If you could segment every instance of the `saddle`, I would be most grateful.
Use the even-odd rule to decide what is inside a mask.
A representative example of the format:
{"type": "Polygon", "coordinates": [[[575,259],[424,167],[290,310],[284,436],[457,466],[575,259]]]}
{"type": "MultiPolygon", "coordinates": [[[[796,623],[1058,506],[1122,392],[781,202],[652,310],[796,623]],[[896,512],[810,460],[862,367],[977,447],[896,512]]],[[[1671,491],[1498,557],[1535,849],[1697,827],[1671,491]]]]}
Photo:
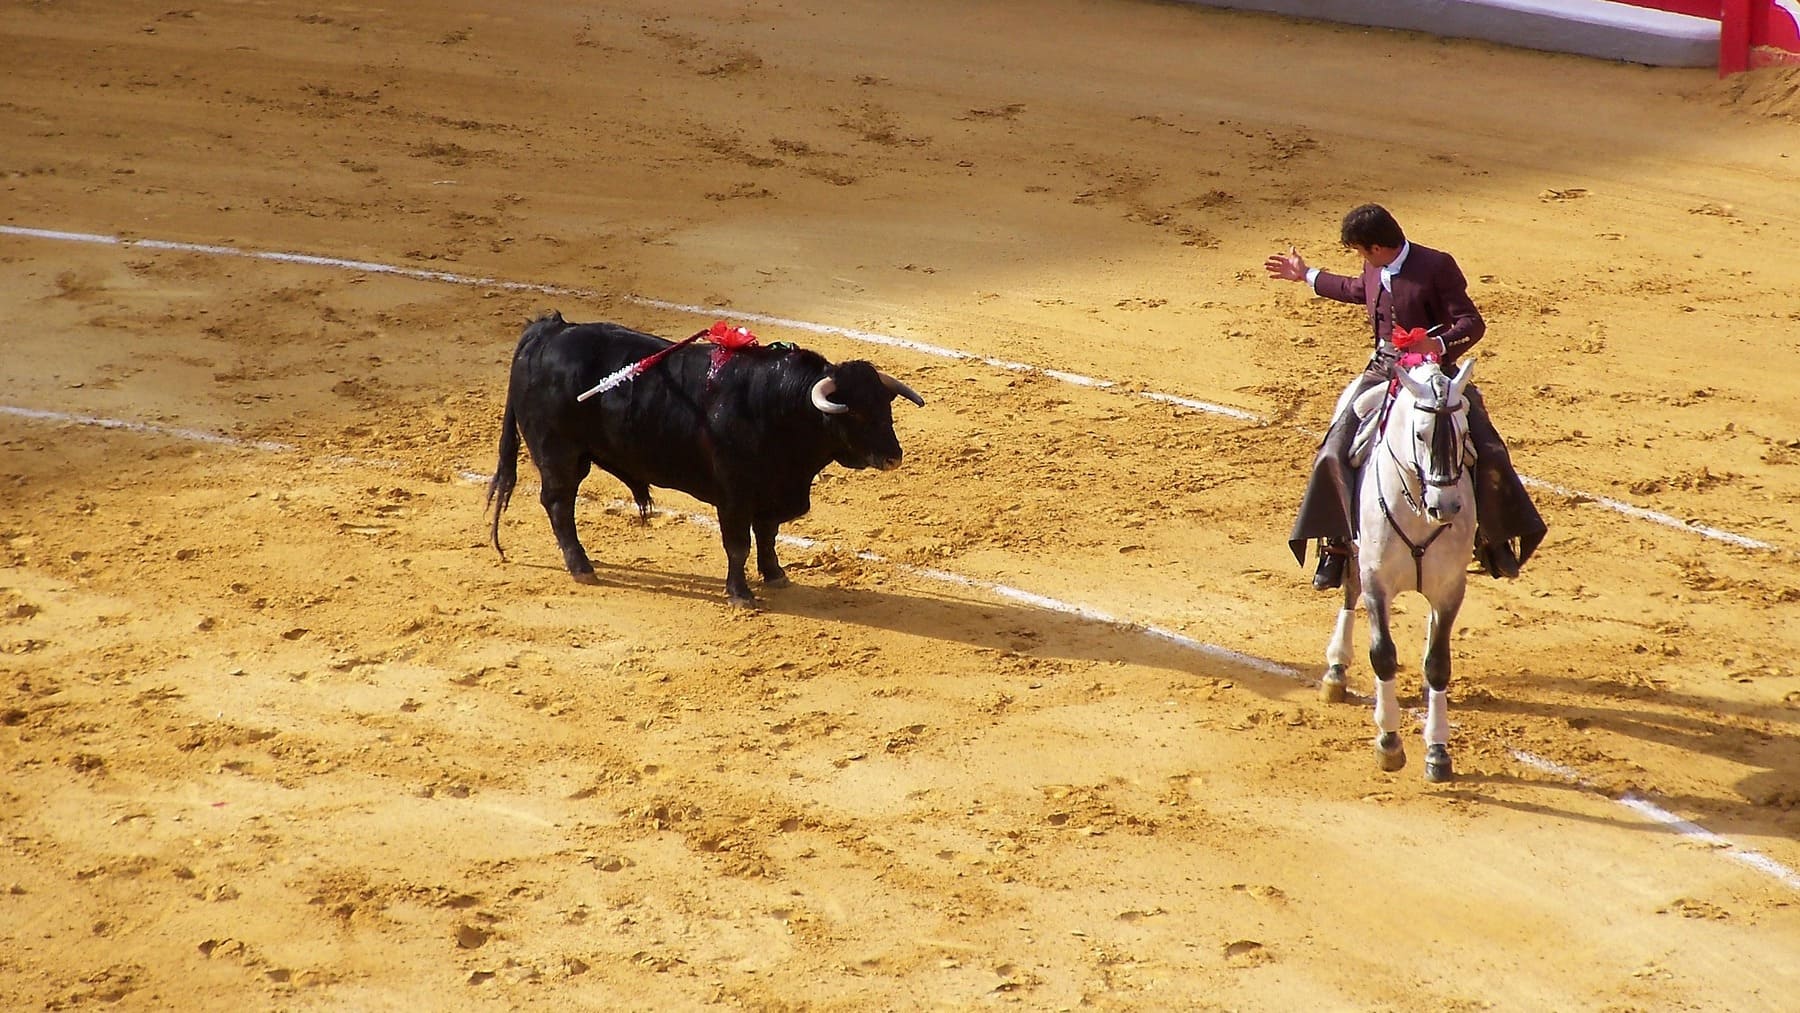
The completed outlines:
{"type": "MultiPolygon", "coordinates": [[[[1298,561],[1303,562],[1307,539],[1340,537],[1331,518],[1338,515],[1349,528],[1348,536],[1354,538],[1357,518],[1354,506],[1357,486],[1372,449],[1378,444],[1392,385],[1383,384],[1369,388],[1354,398],[1348,411],[1354,420],[1344,458],[1335,460],[1328,447],[1322,448],[1288,542],[1298,561]]],[[[1463,450],[1477,470],[1477,511],[1483,540],[1517,542],[1516,561],[1505,575],[1512,577],[1545,537],[1545,525],[1501,445],[1497,457],[1484,467],[1472,426],[1463,450]]]]}

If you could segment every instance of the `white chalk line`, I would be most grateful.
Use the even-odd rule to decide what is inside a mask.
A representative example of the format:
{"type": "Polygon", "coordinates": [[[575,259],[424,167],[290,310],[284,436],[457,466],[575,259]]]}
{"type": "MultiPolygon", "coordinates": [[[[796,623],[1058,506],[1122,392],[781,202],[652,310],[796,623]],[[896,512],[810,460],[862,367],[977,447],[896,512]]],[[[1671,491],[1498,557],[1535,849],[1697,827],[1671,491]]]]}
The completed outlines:
{"type": "MultiPolygon", "coordinates": [[[[1298,669],[1196,639],[1179,632],[1117,618],[1104,612],[1009,586],[945,571],[894,562],[873,552],[858,551],[856,557],[902,570],[928,579],[986,591],[996,596],[1122,629],[1137,631],[1224,661],[1261,672],[1293,678],[1306,678],[1298,669]]],[[[189,428],[0,404],[0,413],[35,421],[89,426],[274,453],[295,453],[296,446],[275,441],[250,440],[189,428]]],[[[339,455],[321,458],[329,463],[397,470],[405,468],[398,462],[339,455]]],[[[704,515],[658,510],[689,523],[716,528],[716,521],[704,515]]],[[[808,549],[821,548],[822,542],[785,533],[778,538],[782,543],[808,549]]],[[[460,470],[456,476],[473,484],[486,485],[491,476],[460,470]]],[[[637,509],[623,500],[604,504],[609,510],[637,509]]]]}
{"type": "Polygon", "coordinates": [[[1589,501],[1624,515],[1672,527],[1745,548],[1766,551],[1777,551],[1781,548],[1774,544],[1710,526],[1687,521],[1610,498],[1581,492],[1522,475],[1520,480],[1526,485],[1542,489],[1579,501],[1589,501]]]}
{"type": "MultiPolygon", "coordinates": [[[[855,552],[856,557],[934,581],[984,591],[998,597],[1164,640],[1212,658],[1268,674],[1304,680],[1307,676],[1292,667],[1193,638],[1175,631],[1120,618],[1090,607],[1070,603],[1010,586],[938,569],[897,562],[876,553],[864,550],[855,552]]],[[[704,515],[655,508],[653,512],[676,518],[684,522],[718,530],[717,519],[704,515]]],[[[777,534],[778,543],[806,549],[832,548],[814,539],[790,534],[777,534]]],[[[622,512],[636,512],[638,508],[634,502],[615,500],[603,504],[604,509],[622,512]]],[[[486,485],[491,476],[460,470],[458,477],[473,484],[486,485]]]]}
{"type": "Polygon", "coordinates": [[[251,441],[195,429],[85,415],[39,410],[0,404],[0,413],[32,420],[75,424],[171,437],[197,442],[276,452],[288,452],[294,450],[292,446],[272,441],[251,441]]]}
{"type": "MultiPolygon", "coordinates": [[[[1269,674],[1303,680],[1309,677],[1292,667],[1200,640],[1167,628],[1120,619],[1104,611],[1009,586],[942,570],[892,562],[874,552],[858,551],[858,558],[897,568],[924,578],[984,591],[1031,606],[1150,636],[1213,658],[1269,674]]],[[[1662,824],[1800,892],[1800,875],[1770,857],[1742,847],[1633,793],[1612,800],[1651,821],[1662,824]]],[[[0,405],[0,413],[31,420],[82,425],[190,440],[214,445],[281,453],[295,452],[295,446],[272,441],[245,440],[222,434],[158,424],[0,405]]],[[[1517,748],[1510,754],[1524,764],[1556,776],[1601,797],[1612,798],[1573,769],[1517,748]]],[[[325,458],[333,463],[401,470],[399,462],[341,456],[325,458]]],[[[813,550],[824,544],[804,536],[780,535],[780,542],[813,550]]],[[[703,515],[662,511],[686,521],[716,528],[716,521],[703,515]]],[[[460,470],[456,477],[483,486],[492,476],[460,470]]],[[[617,500],[607,506],[617,510],[636,509],[635,505],[617,500]]]]}
{"type": "MultiPolygon", "coordinates": [[[[1,225],[0,233],[21,237],[228,256],[393,275],[412,279],[604,301],[614,296],[587,288],[504,280],[491,277],[292,252],[249,250],[234,247],[1,225]]],[[[644,307],[717,318],[730,318],[902,349],[936,357],[975,362],[1007,371],[1039,374],[1069,384],[1097,389],[1119,389],[1118,382],[958,350],[881,333],[733,309],[680,303],[628,294],[618,297],[644,307]]],[[[1628,516],[1744,548],[1765,551],[1781,551],[1782,546],[1597,495],[1576,491],[1521,475],[1523,483],[1581,502],[1591,503],[1628,516]]],[[[1272,421],[1245,410],[1173,394],[1151,391],[1133,391],[1136,397],[1264,425],[1272,421]]]]}
{"type": "MultiPolygon", "coordinates": [[[[1632,792],[1614,800],[1651,821],[1668,826],[1678,834],[1773,878],[1800,892],[1800,875],[1773,859],[1758,852],[1740,847],[1729,840],[1691,821],[1676,815],[1632,792]]],[[[1511,749],[1511,755],[1522,763],[1548,773],[1588,791],[1604,794],[1598,787],[1583,777],[1578,771],[1519,749],[1511,749]]]]}

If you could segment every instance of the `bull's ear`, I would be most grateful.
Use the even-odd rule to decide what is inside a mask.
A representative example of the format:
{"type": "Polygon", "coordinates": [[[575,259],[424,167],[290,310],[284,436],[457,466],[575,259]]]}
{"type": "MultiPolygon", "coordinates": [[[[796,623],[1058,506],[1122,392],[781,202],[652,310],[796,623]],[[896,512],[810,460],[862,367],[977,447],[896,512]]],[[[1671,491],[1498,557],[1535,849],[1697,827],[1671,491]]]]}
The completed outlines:
{"type": "Polygon", "coordinates": [[[925,403],[923,398],[907,385],[886,373],[878,370],[878,375],[881,381],[887,389],[897,396],[905,397],[919,407],[923,407],[925,403]]]}

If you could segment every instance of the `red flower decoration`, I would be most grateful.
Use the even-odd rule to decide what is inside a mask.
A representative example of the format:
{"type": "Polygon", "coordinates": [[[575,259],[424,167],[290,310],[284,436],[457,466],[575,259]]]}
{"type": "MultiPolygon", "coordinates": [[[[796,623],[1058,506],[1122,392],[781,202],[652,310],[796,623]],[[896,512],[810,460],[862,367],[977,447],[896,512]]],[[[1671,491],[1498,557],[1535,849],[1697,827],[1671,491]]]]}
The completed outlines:
{"type": "Polygon", "coordinates": [[[716,345],[733,350],[757,344],[757,338],[745,327],[733,327],[722,320],[715,322],[707,333],[708,340],[716,345]]]}
{"type": "Polygon", "coordinates": [[[1396,348],[1404,352],[1413,346],[1429,341],[1431,337],[1424,328],[1415,328],[1408,330],[1396,326],[1393,330],[1391,339],[1396,348]]]}

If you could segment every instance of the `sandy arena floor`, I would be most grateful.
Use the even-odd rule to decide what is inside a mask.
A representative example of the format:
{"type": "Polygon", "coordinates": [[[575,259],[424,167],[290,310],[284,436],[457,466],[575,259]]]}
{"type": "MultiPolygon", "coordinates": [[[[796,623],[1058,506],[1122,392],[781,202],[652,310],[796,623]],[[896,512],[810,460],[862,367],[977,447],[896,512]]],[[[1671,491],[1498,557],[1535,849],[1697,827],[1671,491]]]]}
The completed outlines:
{"type": "MultiPolygon", "coordinates": [[[[669,1009],[1792,1010],[1800,966],[1800,75],[1767,71],[1737,79],[1133,0],[625,3],[158,4],[37,1],[0,6],[0,307],[5,323],[0,455],[0,1006],[9,1009],[669,1009]],[[1293,242],[1317,265],[1346,269],[1337,220],[1365,199],[1390,205],[1415,239],[1456,253],[1491,324],[1477,375],[1552,528],[1521,581],[1475,579],[1455,643],[1455,783],[1399,774],[1374,769],[1368,700],[1326,707],[1312,689],[1334,613],[1283,541],[1318,429],[1365,350],[1359,313],[1263,278],[1262,257],[1293,242]],[[869,357],[929,400],[895,407],[908,461],[891,474],[827,469],[785,555],[796,582],[751,612],[725,606],[722,552],[702,506],[671,492],[644,527],[607,475],[591,479],[579,518],[603,586],[576,586],[563,571],[527,465],[496,557],[483,518],[511,351],[523,322],[547,308],[682,337],[721,315],[841,359],[869,357]],[[356,267],[348,261],[562,288],[561,293],[356,267]],[[850,331],[968,352],[951,359],[850,331]],[[29,229],[163,242],[101,243],[29,229]]],[[[1403,701],[1418,706],[1419,598],[1401,615],[1403,701]]]]}

